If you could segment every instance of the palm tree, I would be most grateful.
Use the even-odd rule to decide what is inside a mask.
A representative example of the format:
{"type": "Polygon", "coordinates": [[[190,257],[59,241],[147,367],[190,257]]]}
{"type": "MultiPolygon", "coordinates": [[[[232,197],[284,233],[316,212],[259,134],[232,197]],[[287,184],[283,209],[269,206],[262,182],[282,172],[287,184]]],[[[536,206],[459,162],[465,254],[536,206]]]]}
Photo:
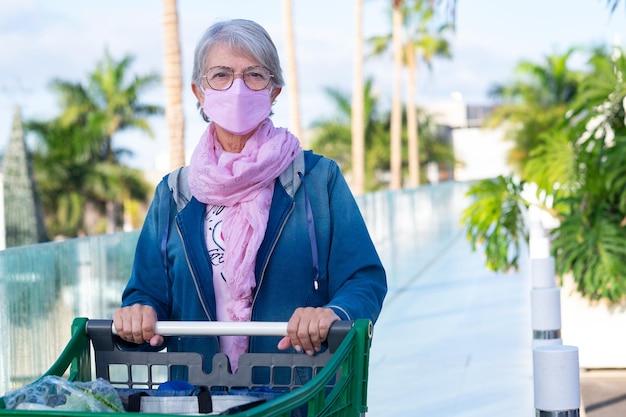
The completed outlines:
{"type": "Polygon", "coordinates": [[[572,184],[577,181],[577,171],[571,137],[570,122],[566,116],[576,97],[582,73],[570,70],[567,64],[575,49],[569,49],[564,53],[547,56],[542,64],[522,60],[516,67],[516,77],[510,84],[493,86],[491,94],[502,100],[485,122],[490,126],[507,126],[506,139],[515,142],[507,162],[516,170],[517,176],[498,177],[494,180],[483,180],[474,185],[468,194],[477,200],[464,213],[463,221],[468,225],[467,236],[474,247],[484,242],[487,266],[497,271],[503,271],[518,267],[519,254],[522,243],[528,236],[523,217],[525,209],[530,203],[521,196],[527,182],[534,183],[546,192],[538,194],[542,201],[532,203],[554,216],[558,216],[553,203],[569,197],[572,184]]]}
{"type": "Polygon", "coordinates": [[[433,29],[432,25],[435,14],[433,7],[423,0],[419,0],[414,3],[412,8],[406,10],[405,23],[409,35],[404,46],[405,51],[404,60],[408,69],[407,112],[408,147],[409,151],[408,159],[409,171],[409,185],[414,187],[419,185],[420,181],[419,152],[419,143],[417,117],[415,98],[417,89],[418,61],[422,60],[430,69],[434,57],[451,57],[449,42],[445,38],[445,32],[454,29],[453,25],[445,23],[433,29]]]}
{"type": "MultiPolygon", "coordinates": [[[[61,80],[53,80],[52,87],[59,97],[61,115],[50,121],[31,121],[28,127],[40,135],[39,163],[35,168],[39,173],[42,191],[49,190],[48,198],[53,200],[46,206],[52,210],[57,203],[74,213],[73,220],[84,222],[84,217],[78,216],[77,210],[87,207],[107,207],[107,233],[116,230],[120,222],[118,210],[126,197],[135,197],[146,193],[147,187],[137,172],[121,166],[121,157],[131,153],[127,149],[113,147],[113,136],[118,132],[134,128],[153,136],[148,120],[150,116],[162,114],[160,106],[142,103],[139,99],[144,90],[158,82],[160,77],[154,75],[130,77],[129,70],[133,58],[128,56],[117,62],[106,52],[105,57],[90,75],[86,86],[61,80]],[[56,184],[45,184],[53,180],[56,184]]],[[[89,233],[89,227],[83,227],[84,232],[89,233]]]]}
{"type": "Polygon", "coordinates": [[[168,131],[170,150],[170,169],[174,169],[185,164],[185,128],[184,115],[182,103],[182,70],[179,31],[179,23],[177,7],[177,0],[164,0],[163,7],[164,50],[165,56],[164,81],[167,97],[167,104],[165,110],[168,131]]]}
{"type": "MultiPolygon", "coordinates": [[[[388,171],[390,159],[389,133],[390,129],[390,118],[388,113],[378,113],[378,99],[373,93],[373,81],[370,77],[365,82],[363,95],[364,99],[364,111],[365,173],[365,191],[371,191],[379,189],[386,185],[386,180],[382,174],[388,171]]],[[[344,171],[351,169],[351,119],[353,114],[349,94],[327,87],[326,92],[335,105],[337,112],[334,117],[328,119],[316,121],[313,125],[315,134],[312,148],[336,160],[344,171]]],[[[418,111],[420,134],[422,138],[420,143],[421,149],[420,154],[424,163],[431,162],[452,167],[455,161],[451,146],[441,136],[441,131],[428,114],[418,111]]]]}
{"type": "Polygon", "coordinates": [[[362,31],[363,23],[363,0],[355,0],[356,12],[355,27],[356,25],[353,76],[352,104],[351,109],[352,116],[351,121],[352,145],[352,189],[354,193],[358,195],[363,193],[365,189],[365,154],[364,143],[365,139],[364,126],[364,100],[363,77],[363,35],[362,31]]]}
{"type": "Polygon", "coordinates": [[[145,90],[156,85],[160,82],[160,76],[153,74],[131,77],[129,73],[134,58],[128,55],[116,62],[106,51],[104,59],[97,64],[96,69],[90,76],[88,91],[88,98],[97,110],[98,120],[103,140],[103,150],[105,159],[112,162],[117,162],[118,155],[113,152],[112,138],[115,133],[132,128],[137,129],[153,138],[154,134],[148,121],[149,117],[163,114],[161,106],[141,103],[138,98],[145,90]]]}
{"type": "Polygon", "coordinates": [[[393,62],[393,79],[392,98],[390,136],[391,146],[391,159],[390,166],[391,176],[390,187],[393,191],[402,187],[402,144],[401,140],[402,128],[402,100],[401,96],[402,76],[402,14],[403,0],[393,0],[392,13],[392,28],[393,62]]]}
{"type": "Polygon", "coordinates": [[[87,232],[87,228],[83,221],[86,204],[93,196],[92,187],[87,185],[85,179],[87,172],[91,170],[99,158],[99,148],[93,149],[89,142],[97,142],[83,126],[77,123],[71,124],[65,124],[60,118],[49,121],[30,121],[27,125],[29,131],[35,133],[39,139],[34,154],[34,166],[35,178],[41,194],[41,199],[45,216],[45,221],[50,237],[63,236],[73,237],[87,232]]]}
{"type": "Polygon", "coordinates": [[[298,78],[295,48],[295,37],[294,39],[292,8],[291,0],[284,0],[283,5],[285,17],[287,52],[288,83],[290,102],[290,117],[291,121],[290,128],[293,132],[295,136],[299,137],[301,141],[303,140],[300,119],[299,96],[298,78]]]}
{"type": "Polygon", "coordinates": [[[87,127],[77,124],[65,125],[58,119],[42,122],[33,121],[28,123],[29,130],[37,134],[40,140],[34,154],[34,168],[36,182],[39,188],[44,212],[46,226],[50,236],[76,236],[82,234],[103,233],[103,227],[90,219],[112,200],[120,203],[128,199],[144,202],[151,187],[144,179],[142,173],[138,170],[129,168],[119,164],[101,160],[100,150],[91,146],[89,142],[98,142],[98,138],[93,136],[87,127]]]}
{"type": "Polygon", "coordinates": [[[373,55],[379,55],[392,47],[394,64],[394,80],[391,119],[391,142],[392,152],[391,173],[392,177],[391,184],[391,189],[400,188],[402,181],[402,161],[401,150],[402,108],[400,93],[401,85],[402,67],[407,67],[409,76],[407,94],[407,125],[409,145],[409,185],[414,186],[419,185],[419,140],[415,99],[417,88],[418,60],[424,61],[430,69],[434,56],[445,57],[450,57],[450,45],[445,37],[447,30],[454,30],[454,24],[445,22],[433,28],[436,8],[445,6],[450,7],[452,11],[447,11],[453,16],[455,2],[449,5],[431,0],[415,0],[409,3],[402,0],[394,0],[392,10],[393,29],[391,34],[371,38],[370,42],[373,46],[373,55]]]}
{"type": "Polygon", "coordinates": [[[508,162],[518,173],[522,173],[531,152],[543,143],[542,132],[547,132],[552,128],[563,123],[564,117],[576,95],[578,84],[582,76],[581,72],[571,70],[568,64],[576,48],[571,48],[562,54],[555,53],[545,57],[544,63],[535,63],[527,61],[521,61],[515,69],[516,79],[505,85],[496,85],[491,88],[490,95],[501,102],[486,120],[487,125],[492,127],[504,125],[509,127],[506,134],[506,138],[514,143],[508,157],[508,162]]]}
{"type": "MultiPolygon", "coordinates": [[[[524,64],[524,69],[533,69],[530,82],[514,84],[510,91],[519,91],[520,105],[527,101],[527,109],[518,109],[517,113],[530,121],[537,102],[542,103],[542,113],[533,115],[545,129],[532,138],[537,144],[529,153],[519,177],[500,177],[492,181],[482,181],[473,186],[469,194],[477,199],[464,213],[464,220],[468,226],[467,234],[472,244],[484,243],[488,265],[495,270],[503,271],[511,267],[518,267],[519,244],[511,249],[511,244],[527,238],[527,227],[524,221],[524,208],[533,203],[550,214],[559,224],[550,232],[552,251],[556,259],[557,273],[561,276],[570,272],[580,293],[592,300],[603,299],[613,303],[626,300],[626,286],[623,278],[626,274],[626,232],[624,228],[626,221],[626,134],[625,113],[626,87],[624,83],[626,72],[626,58],[623,50],[615,46],[614,50],[596,49],[589,60],[590,69],[572,77],[564,76],[565,71],[553,71],[562,67],[563,59],[549,59],[546,67],[524,64]],[[522,192],[527,181],[533,181],[538,189],[531,199],[527,199],[522,192]],[[553,115],[561,112],[561,121],[553,115]],[[555,122],[552,126],[543,117],[555,122]]],[[[531,132],[518,123],[526,133],[531,132]]]]}
{"type": "MultiPolygon", "coordinates": [[[[143,77],[136,77],[129,82],[128,72],[134,58],[127,56],[116,62],[107,52],[103,61],[98,64],[96,70],[91,75],[89,91],[91,99],[97,105],[102,132],[105,160],[111,163],[117,163],[120,152],[114,152],[112,144],[112,138],[115,133],[131,128],[136,128],[154,138],[154,134],[148,122],[148,117],[162,113],[161,107],[154,105],[146,105],[138,101],[138,97],[145,88],[152,86],[160,81],[160,77],[155,74],[151,74],[143,77]]],[[[118,221],[116,220],[117,212],[122,203],[118,199],[110,199],[106,204],[108,216],[107,232],[111,233],[116,230],[118,221]]]]}
{"type": "MultiPolygon", "coordinates": [[[[316,121],[312,124],[314,135],[311,147],[317,151],[335,159],[344,171],[353,171],[353,141],[351,130],[353,124],[352,119],[354,112],[349,94],[332,88],[326,88],[326,93],[337,109],[336,115],[332,118],[316,121]]],[[[364,179],[364,190],[369,191],[379,188],[379,182],[376,178],[376,172],[380,170],[387,170],[389,161],[389,148],[388,127],[385,131],[384,124],[380,120],[380,116],[377,109],[379,100],[373,95],[373,80],[370,78],[365,81],[363,88],[363,109],[364,159],[365,171],[366,175],[364,179]]]]}

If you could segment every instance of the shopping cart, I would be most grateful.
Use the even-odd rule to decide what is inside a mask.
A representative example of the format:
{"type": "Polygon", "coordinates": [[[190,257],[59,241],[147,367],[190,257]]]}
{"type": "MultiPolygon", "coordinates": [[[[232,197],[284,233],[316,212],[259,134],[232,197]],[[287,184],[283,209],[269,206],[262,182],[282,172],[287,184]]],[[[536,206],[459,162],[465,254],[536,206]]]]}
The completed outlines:
{"type": "MultiPolygon", "coordinates": [[[[103,378],[121,390],[155,389],[168,380],[173,370],[184,370],[190,384],[209,387],[213,392],[228,393],[261,388],[277,395],[272,399],[235,415],[241,417],[265,417],[270,416],[287,417],[297,410],[305,409],[307,416],[323,417],[332,416],[364,416],[367,409],[367,392],[369,352],[372,335],[372,324],[369,320],[337,321],[330,329],[327,341],[329,349],[315,356],[293,353],[251,353],[242,355],[239,360],[239,370],[235,373],[230,373],[227,358],[223,353],[213,356],[211,373],[204,373],[201,354],[185,352],[151,352],[120,349],[111,320],[89,320],[85,318],[75,318],[72,324],[72,337],[58,359],[42,377],[48,375],[64,376],[70,381],[91,381],[94,368],[96,377],[103,378]]],[[[165,336],[224,335],[281,336],[286,334],[286,323],[158,322],[156,331],[165,336]]],[[[21,417],[51,415],[57,416],[92,417],[94,413],[84,412],[37,411],[0,409],[0,416],[17,416],[21,417]]],[[[163,417],[164,414],[140,413],[144,416],[163,417]]],[[[117,413],[96,413],[104,417],[118,415],[117,413]]]]}

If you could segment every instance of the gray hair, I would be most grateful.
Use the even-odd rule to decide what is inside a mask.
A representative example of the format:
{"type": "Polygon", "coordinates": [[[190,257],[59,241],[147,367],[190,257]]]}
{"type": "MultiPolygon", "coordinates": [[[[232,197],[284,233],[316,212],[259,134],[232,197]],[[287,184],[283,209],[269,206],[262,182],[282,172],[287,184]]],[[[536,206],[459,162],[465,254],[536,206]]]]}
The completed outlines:
{"type": "Polygon", "coordinates": [[[262,65],[268,68],[273,75],[272,85],[275,89],[285,86],[277,50],[269,35],[262,26],[253,21],[241,19],[236,19],[215,23],[206,30],[199,40],[195,49],[192,77],[192,82],[198,86],[202,86],[202,78],[205,72],[206,61],[210,51],[213,46],[220,43],[227,45],[229,49],[243,54],[257,61],[262,65]]]}

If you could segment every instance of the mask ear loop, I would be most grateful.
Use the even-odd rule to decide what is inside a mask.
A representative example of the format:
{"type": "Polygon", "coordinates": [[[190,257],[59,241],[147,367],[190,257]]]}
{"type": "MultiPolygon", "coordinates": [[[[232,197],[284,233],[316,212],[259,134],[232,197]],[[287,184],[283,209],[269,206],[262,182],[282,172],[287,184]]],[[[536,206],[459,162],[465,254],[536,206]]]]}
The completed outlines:
{"type": "MultiPolygon", "coordinates": [[[[198,100],[197,105],[196,104],[197,108],[198,109],[203,120],[208,123],[211,121],[205,113],[203,108],[203,104],[198,100]]],[[[201,81],[200,84],[196,84],[202,93],[206,96],[206,91],[203,86],[203,81],[201,81]]],[[[204,80],[204,77],[201,79],[204,80]]]]}
{"type": "Polygon", "coordinates": [[[311,206],[302,172],[298,172],[298,176],[300,177],[303,189],[305,201],[306,213],[307,221],[307,225],[310,241],[312,256],[314,277],[313,282],[314,289],[316,292],[319,288],[319,263],[316,239],[314,220],[312,212],[311,206]]]}

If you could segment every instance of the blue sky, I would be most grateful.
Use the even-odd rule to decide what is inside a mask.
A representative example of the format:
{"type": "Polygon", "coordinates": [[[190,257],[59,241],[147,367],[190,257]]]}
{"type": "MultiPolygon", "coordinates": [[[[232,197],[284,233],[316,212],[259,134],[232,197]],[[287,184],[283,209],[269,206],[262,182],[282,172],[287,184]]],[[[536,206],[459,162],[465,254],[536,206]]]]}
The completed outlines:
{"type": "MultiPolygon", "coordinates": [[[[135,56],[134,68],[137,73],[163,72],[162,2],[153,0],[110,0],[103,2],[76,0],[0,0],[0,153],[5,148],[10,132],[14,106],[19,103],[25,118],[50,118],[56,115],[56,102],[48,87],[50,79],[58,78],[74,82],[83,81],[107,48],[116,60],[127,54],[135,56]]],[[[417,100],[421,103],[448,100],[453,92],[459,92],[470,104],[488,104],[487,90],[493,83],[511,80],[514,66],[523,58],[537,62],[554,51],[561,53],[571,46],[616,42],[626,47],[626,9],[623,2],[611,17],[604,0],[528,0],[522,1],[458,0],[456,33],[451,38],[454,57],[449,61],[435,61],[431,72],[422,69],[417,100]]],[[[304,128],[315,120],[333,115],[333,107],[323,90],[328,86],[349,92],[351,84],[354,19],[354,0],[292,0],[293,6],[299,75],[301,114],[304,128]]],[[[179,0],[179,5],[185,85],[189,85],[193,51],[196,41],[204,29],[217,20],[232,18],[250,18],[262,24],[274,39],[285,67],[286,63],[283,20],[283,2],[279,0],[179,0]]],[[[168,150],[164,120],[154,120],[155,139],[129,132],[117,138],[119,144],[134,151],[136,156],[128,163],[143,168],[153,168],[156,156],[168,150]]],[[[387,11],[389,0],[364,0],[364,36],[384,34],[390,32],[390,16],[387,11]]],[[[391,89],[391,72],[388,61],[379,58],[366,61],[366,75],[373,75],[382,108],[387,108],[391,89]]],[[[195,101],[189,89],[185,89],[187,148],[193,148],[204,127],[195,110],[195,101]]],[[[289,127],[288,93],[285,88],[274,107],[274,124],[289,127]]],[[[164,89],[157,88],[144,97],[146,101],[165,104],[164,89]]]]}

